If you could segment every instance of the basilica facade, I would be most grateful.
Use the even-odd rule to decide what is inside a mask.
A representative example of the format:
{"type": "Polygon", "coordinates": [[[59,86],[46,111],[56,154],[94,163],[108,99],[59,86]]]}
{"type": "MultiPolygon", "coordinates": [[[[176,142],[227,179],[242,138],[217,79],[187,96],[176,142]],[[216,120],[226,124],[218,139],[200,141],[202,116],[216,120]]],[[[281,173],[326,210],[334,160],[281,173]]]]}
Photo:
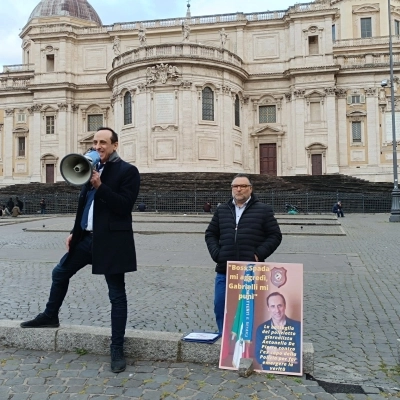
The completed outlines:
{"type": "MultiPolygon", "coordinates": [[[[184,17],[160,20],[119,23],[105,26],[92,6],[85,0],[42,0],[33,11],[21,32],[22,64],[4,66],[0,78],[0,186],[16,183],[61,181],[60,160],[69,153],[84,153],[91,145],[94,133],[100,125],[113,127],[119,134],[119,152],[122,158],[138,167],[141,172],[242,172],[283,176],[310,174],[346,174],[373,181],[391,181],[393,177],[393,140],[391,123],[390,86],[394,85],[400,126],[400,91],[396,75],[392,83],[389,79],[389,40],[387,0],[319,0],[306,4],[296,4],[286,10],[246,14],[240,13],[193,17],[189,6],[184,17]]],[[[392,0],[391,19],[394,47],[395,75],[400,61],[400,0],[392,0]]]]}

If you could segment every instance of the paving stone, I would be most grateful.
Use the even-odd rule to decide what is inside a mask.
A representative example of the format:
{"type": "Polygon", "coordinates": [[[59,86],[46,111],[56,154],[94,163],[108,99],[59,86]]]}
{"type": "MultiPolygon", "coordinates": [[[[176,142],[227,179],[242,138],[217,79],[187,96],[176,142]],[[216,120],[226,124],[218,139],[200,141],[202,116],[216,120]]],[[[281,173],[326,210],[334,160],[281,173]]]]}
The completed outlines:
{"type": "MultiPolygon", "coordinates": [[[[340,221],[347,236],[340,237],[306,236],[287,236],[270,260],[281,262],[301,261],[305,264],[304,284],[304,339],[313,343],[315,351],[315,379],[327,380],[339,378],[342,382],[383,388],[385,396],[396,396],[398,391],[389,388],[400,387],[400,376],[389,373],[398,357],[396,344],[392,338],[398,336],[400,300],[396,288],[400,287],[400,275],[398,271],[398,227],[387,222],[387,215],[353,215],[340,221]],[[321,255],[326,262],[321,264],[321,255]]],[[[109,371],[109,356],[85,355],[32,350],[0,348],[0,360],[8,359],[0,371],[0,400],[6,399],[9,394],[8,379],[16,390],[23,391],[23,380],[33,379],[29,387],[29,396],[48,396],[34,390],[61,390],[66,387],[65,393],[53,393],[51,397],[64,395],[67,399],[86,400],[90,394],[79,394],[86,387],[101,388],[105,391],[91,396],[110,398],[106,393],[106,389],[117,391],[116,395],[134,399],[155,389],[173,394],[185,383],[183,389],[195,393],[192,398],[211,399],[222,389],[240,396],[247,395],[238,391],[242,384],[246,390],[255,390],[260,398],[293,398],[294,394],[284,385],[291,387],[299,398],[350,398],[341,393],[332,395],[324,392],[317,382],[307,381],[295,382],[293,377],[278,375],[269,380],[265,374],[255,374],[243,381],[237,377],[237,372],[221,370],[212,365],[131,360],[121,378],[109,371]],[[36,378],[45,379],[44,385],[34,383],[36,378]],[[120,391],[137,391],[131,395],[120,391]],[[107,387],[100,383],[108,378],[107,387]]],[[[215,323],[212,309],[214,273],[204,241],[204,235],[136,235],[138,258],[141,265],[138,272],[126,276],[129,301],[136,305],[129,308],[128,322],[138,329],[168,331],[185,325],[188,331],[196,329],[215,330],[215,323]],[[157,295],[148,290],[148,281],[163,282],[163,286],[157,287],[157,295]],[[173,309],[166,309],[165,304],[184,304],[184,314],[173,309]],[[154,260],[162,253],[169,256],[169,261],[157,264],[154,260]],[[196,266],[188,266],[186,261],[195,254],[196,266]]],[[[7,236],[7,242],[1,242],[0,279],[3,288],[2,295],[7,301],[0,311],[0,319],[25,319],[40,312],[49,289],[49,281],[54,263],[33,258],[31,254],[57,252],[55,262],[63,252],[65,234],[51,233],[22,233],[19,226],[0,226],[0,232],[7,236]],[[16,245],[18,250],[7,247],[7,243],[16,245]]],[[[89,267],[79,272],[79,276],[71,281],[70,289],[60,313],[61,323],[109,327],[110,314],[106,283],[92,275],[89,267]]],[[[51,221],[71,226],[71,218],[57,217],[51,221]]],[[[368,393],[368,398],[382,398],[381,393],[368,393]]],[[[364,395],[352,395],[356,399],[365,399],[364,395]]],[[[13,396],[25,396],[21,391],[13,396]]],[[[181,224],[184,229],[189,224],[181,224]]]]}

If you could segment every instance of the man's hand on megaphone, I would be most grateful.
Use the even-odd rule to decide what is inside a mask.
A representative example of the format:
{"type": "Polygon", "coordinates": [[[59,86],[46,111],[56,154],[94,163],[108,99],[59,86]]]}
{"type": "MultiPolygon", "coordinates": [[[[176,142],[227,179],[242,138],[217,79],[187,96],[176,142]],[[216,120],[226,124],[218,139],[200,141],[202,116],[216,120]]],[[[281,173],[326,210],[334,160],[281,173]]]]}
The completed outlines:
{"type": "Polygon", "coordinates": [[[95,170],[93,170],[92,174],[92,178],[90,180],[91,185],[96,189],[100,186],[102,182],[101,181],[99,172],[98,172],[95,170]]]}

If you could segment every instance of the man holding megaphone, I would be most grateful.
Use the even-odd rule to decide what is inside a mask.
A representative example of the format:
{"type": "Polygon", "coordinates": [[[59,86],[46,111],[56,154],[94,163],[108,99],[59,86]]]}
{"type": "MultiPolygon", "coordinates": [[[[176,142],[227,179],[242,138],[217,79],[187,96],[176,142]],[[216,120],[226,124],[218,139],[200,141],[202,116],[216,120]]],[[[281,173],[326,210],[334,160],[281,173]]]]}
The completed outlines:
{"type": "MultiPolygon", "coordinates": [[[[117,152],[118,144],[118,135],[110,128],[101,127],[94,135],[93,148],[99,155],[100,161],[94,165],[87,182],[81,188],[74,227],[66,242],[68,252],[62,258],[52,273],[52,282],[49,299],[43,312],[34,319],[20,324],[24,328],[59,328],[59,310],[67,293],[70,278],[88,264],[92,264],[92,273],[104,275],[108,286],[111,305],[111,370],[116,373],[125,371],[126,363],[123,352],[123,347],[127,316],[127,302],[124,277],[126,272],[136,271],[136,258],[131,213],[139,191],[140,177],[138,168],[120,159],[117,152]]],[[[83,157],[81,155],[73,168],[79,169],[83,157]]]]}

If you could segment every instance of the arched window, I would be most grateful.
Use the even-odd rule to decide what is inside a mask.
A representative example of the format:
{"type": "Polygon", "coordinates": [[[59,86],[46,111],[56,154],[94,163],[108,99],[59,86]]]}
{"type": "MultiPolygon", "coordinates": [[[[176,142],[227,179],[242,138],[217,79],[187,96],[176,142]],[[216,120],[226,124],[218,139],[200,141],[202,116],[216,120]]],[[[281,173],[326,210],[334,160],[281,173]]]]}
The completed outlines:
{"type": "Polygon", "coordinates": [[[211,88],[207,87],[205,87],[202,91],[202,120],[205,120],[214,121],[214,94],[211,88]]]}
{"type": "Polygon", "coordinates": [[[236,95],[235,100],[235,126],[240,127],[240,104],[238,95],[236,95]]]}
{"type": "Polygon", "coordinates": [[[124,96],[124,125],[131,124],[132,122],[132,103],[131,94],[130,92],[126,92],[126,93],[124,96]]]}

